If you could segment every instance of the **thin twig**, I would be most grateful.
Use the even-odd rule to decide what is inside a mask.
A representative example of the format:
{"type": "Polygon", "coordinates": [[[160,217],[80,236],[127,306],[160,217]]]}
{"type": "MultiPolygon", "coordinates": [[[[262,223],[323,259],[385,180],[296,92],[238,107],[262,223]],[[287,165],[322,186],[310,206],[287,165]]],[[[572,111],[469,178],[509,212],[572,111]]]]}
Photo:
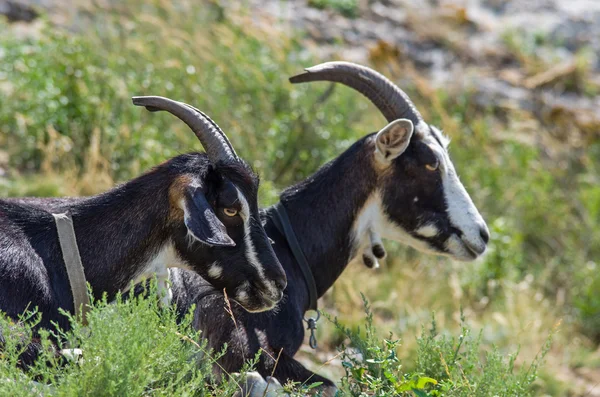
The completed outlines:
{"type": "Polygon", "coordinates": [[[343,352],[340,352],[322,364],[317,370],[318,371],[313,372],[312,375],[307,378],[301,385],[301,386],[305,386],[308,381],[318,372],[327,365],[328,365],[334,360],[343,354],[345,352],[341,351],[343,352]]]}
{"type": "MultiPolygon", "coordinates": [[[[271,377],[273,378],[274,377],[274,373],[277,367],[283,348],[281,348],[278,353],[277,358],[275,361],[275,364],[271,373],[271,377]]],[[[262,397],[265,397],[267,392],[269,388],[269,384],[267,381],[267,386],[264,391],[262,397]]],[[[263,351],[265,351],[264,348],[263,351]]]]}

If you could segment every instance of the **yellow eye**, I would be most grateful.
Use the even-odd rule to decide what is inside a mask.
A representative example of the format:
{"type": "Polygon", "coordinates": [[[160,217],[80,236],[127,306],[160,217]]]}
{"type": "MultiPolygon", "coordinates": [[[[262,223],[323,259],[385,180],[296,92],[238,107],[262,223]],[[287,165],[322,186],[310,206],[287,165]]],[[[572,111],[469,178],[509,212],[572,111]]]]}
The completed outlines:
{"type": "Polygon", "coordinates": [[[223,211],[227,216],[232,217],[236,216],[238,213],[239,212],[235,209],[231,208],[224,208],[223,211]]]}
{"type": "Polygon", "coordinates": [[[433,164],[426,164],[425,167],[430,171],[434,171],[438,169],[439,167],[439,162],[437,162],[433,164]]]}

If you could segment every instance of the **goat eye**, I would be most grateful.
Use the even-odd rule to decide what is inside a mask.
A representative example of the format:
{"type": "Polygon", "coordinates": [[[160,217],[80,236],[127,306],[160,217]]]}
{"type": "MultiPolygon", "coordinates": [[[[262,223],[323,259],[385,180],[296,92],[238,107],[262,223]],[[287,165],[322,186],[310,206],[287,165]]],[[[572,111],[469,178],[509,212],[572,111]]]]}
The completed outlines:
{"type": "Polygon", "coordinates": [[[430,171],[434,171],[438,169],[439,167],[439,161],[434,162],[436,163],[431,164],[427,164],[425,165],[426,169],[430,171]]]}
{"type": "Polygon", "coordinates": [[[224,214],[230,217],[233,217],[237,215],[238,214],[238,210],[231,208],[224,208],[223,210],[224,214]]]}

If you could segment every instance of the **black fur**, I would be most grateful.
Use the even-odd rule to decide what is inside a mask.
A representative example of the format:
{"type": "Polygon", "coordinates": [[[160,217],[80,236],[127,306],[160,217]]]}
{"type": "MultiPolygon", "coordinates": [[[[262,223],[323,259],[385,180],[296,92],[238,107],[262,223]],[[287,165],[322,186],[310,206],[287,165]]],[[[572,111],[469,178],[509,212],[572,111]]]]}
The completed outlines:
{"type": "MultiPolygon", "coordinates": [[[[193,153],[178,156],[135,179],[98,196],[86,198],[69,198],[47,199],[28,198],[0,200],[0,310],[15,319],[28,308],[37,307],[43,316],[39,327],[52,328],[51,322],[56,322],[63,329],[69,329],[65,316],[59,314],[58,308],[73,312],[73,301],[52,212],[69,211],[73,218],[75,231],[86,278],[96,297],[106,292],[110,300],[139,275],[145,265],[167,242],[172,242],[178,254],[190,268],[207,279],[219,290],[226,288],[232,297],[241,282],[250,281],[252,287],[247,305],[254,309],[265,305],[265,282],[272,281],[281,291],[285,286],[285,276],[260,223],[257,203],[258,178],[244,162],[211,164],[205,154],[193,153]],[[183,176],[201,189],[212,211],[224,226],[228,235],[235,243],[235,247],[217,247],[190,240],[181,209],[173,208],[172,185],[183,176]],[[223,214],[223,207],[231,205],[229,191],[233,182],[249,201],[251,216],[252,240],[261,250],[260,258],[267,280],[262,279],[246,259],[243,222],[223,214]],[[225,276],[211,281],[206,270],[214,261],[223,264],[225,276]]],[[[276,301],[278,297],[268,296],[269,302],[276,301]]]]}

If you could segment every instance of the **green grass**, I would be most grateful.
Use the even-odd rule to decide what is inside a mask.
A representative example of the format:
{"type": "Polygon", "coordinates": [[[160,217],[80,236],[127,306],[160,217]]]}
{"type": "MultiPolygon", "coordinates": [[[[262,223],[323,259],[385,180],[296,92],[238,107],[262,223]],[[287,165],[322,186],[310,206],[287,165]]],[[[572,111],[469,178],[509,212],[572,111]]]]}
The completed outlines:
{"type": "Polygon", "coordinates": [[[359,9],[358,0],[309,0],[308,2],[309,6],[320,9],[330,9],[335,11],[347,17],[352,18],[356,18],[359,14],[359,9]]]}
{"type": "Polygon", "coordinates": [[[12,165],[21,170],[103,167],[118,180],[129,178],[167,158],[182,152],[201,149],[196,137],[170,115],[152,114],[131,105],[130,96],[146,94],[164,95],[191,103],[208,113],[227,132],[239,153],[261,171],[264,180],[284,184],[303,177],[349,143],[353,125],[367,106],[349,92],[333,95],[324,103],[319,102],[321,90],[307,86],[294,89],[286,78],[313,62],[301,49],[297,40],[283,36],[264,43],[262,31],[255,31],[229,19],[216,20],[209,4],[201,7],[187,4],[183,14],[173,6],[156,2],[144,5],[144,15],[138,17],[142,4],[97,13],[88,26],[94,35],[76,35],[49,27],[43,31],[42,38],[24,41],[9,37],[2,40],[0,81],[8,87],[8,99],[0,109],[1,144],[8,149],[12,165]],[[325,118],[337,108],[357,108],[351,117],[325,118]],[[97,151],[103,162],[88,164],[90,151],[97,151]],[[159,30],[155,23],[162,19],[164,25],[159,30]],[[135,24],[135,30],[128,30],[129,24],[135,24]]]}
{"type": "MultiPolygon", "coordinates": [[[[95,7],[69,31],[45,23],[40,35],[29,38],[11,36],[9,27],[0,20],[0,66],[0,150],[9,154],[9,178],[0,180],[0,196],[93,194],[130,178],[178,153],[201,149],[198,141],[180,122],[168,114],[151,114],[130,104],[131,95],[163,95],[191,103],[208,113],[229,135],[237,151],[261,174],[261,204],[274,203],[280,189],[309,175],[364,134],[381,128],[385,121],[361,95],[341,86],[328,93],[326,84],[291,86],[286,78],[319,61],[304,48],[298,34],[256,27],[249,16],[231,13],[214,3],[179,2],[175,5],[155,0],[105,8],[95,7]]],[[[493,231],[488,254],[477,263],[463,264],[419,254],[411,249],[386,243],[391,258],[378,276],[365,269],[349,269],[324,300],[326,310],[339,317],[351,328],[365,323],[357,311],[357,291],[363,291],[373,303],[373,323],[380,332],[375,340],[382,342],[389,330],[404,337],[398,352],[403,368],[415,375],[425,368],[419,352],[422,325],[435,309],[440,339],[447,333],[461,335],[459,314],[461,306],[469,323],[483,330],[473,341],[482,363],[473,382],[497,371],[485,366],[523,346],[514,371],[532,361],[557,323],[562,322],[548,367],[538,381],[539,390],[567,390],[571,385],[556,385],[552,371],[581,364],[576,357],[592,354],[600,340],[600,278],[597,265],[600,254],[600,141],[589,138],[584,149],[557,140],[547,126],[533,123],[530,115],[493,108],[481,110],[468,91],[429,90],[417,85],[404,87],[428,121],[443,128],[453,140],[449,150],[461,178],[493,231]]],[[[546,44],[539,38],[519,44],[523,37],[507,35],[506,41],[531,75],[537,72],[538,62],[529,49],[546,44]]],[[[323,346],[333,349],[345,338],[342,331],[322,326],[318,331],[323,346]]],[[[445,381],[438,371],[435,388],[439,392],[444,382],[460,380],[454,372],[445,381]]],[[[598,361],[590,359],[585,364],[597,369],[598,361]]],[[[398,382],[413,381],[397,374],[398,382]]]]}

